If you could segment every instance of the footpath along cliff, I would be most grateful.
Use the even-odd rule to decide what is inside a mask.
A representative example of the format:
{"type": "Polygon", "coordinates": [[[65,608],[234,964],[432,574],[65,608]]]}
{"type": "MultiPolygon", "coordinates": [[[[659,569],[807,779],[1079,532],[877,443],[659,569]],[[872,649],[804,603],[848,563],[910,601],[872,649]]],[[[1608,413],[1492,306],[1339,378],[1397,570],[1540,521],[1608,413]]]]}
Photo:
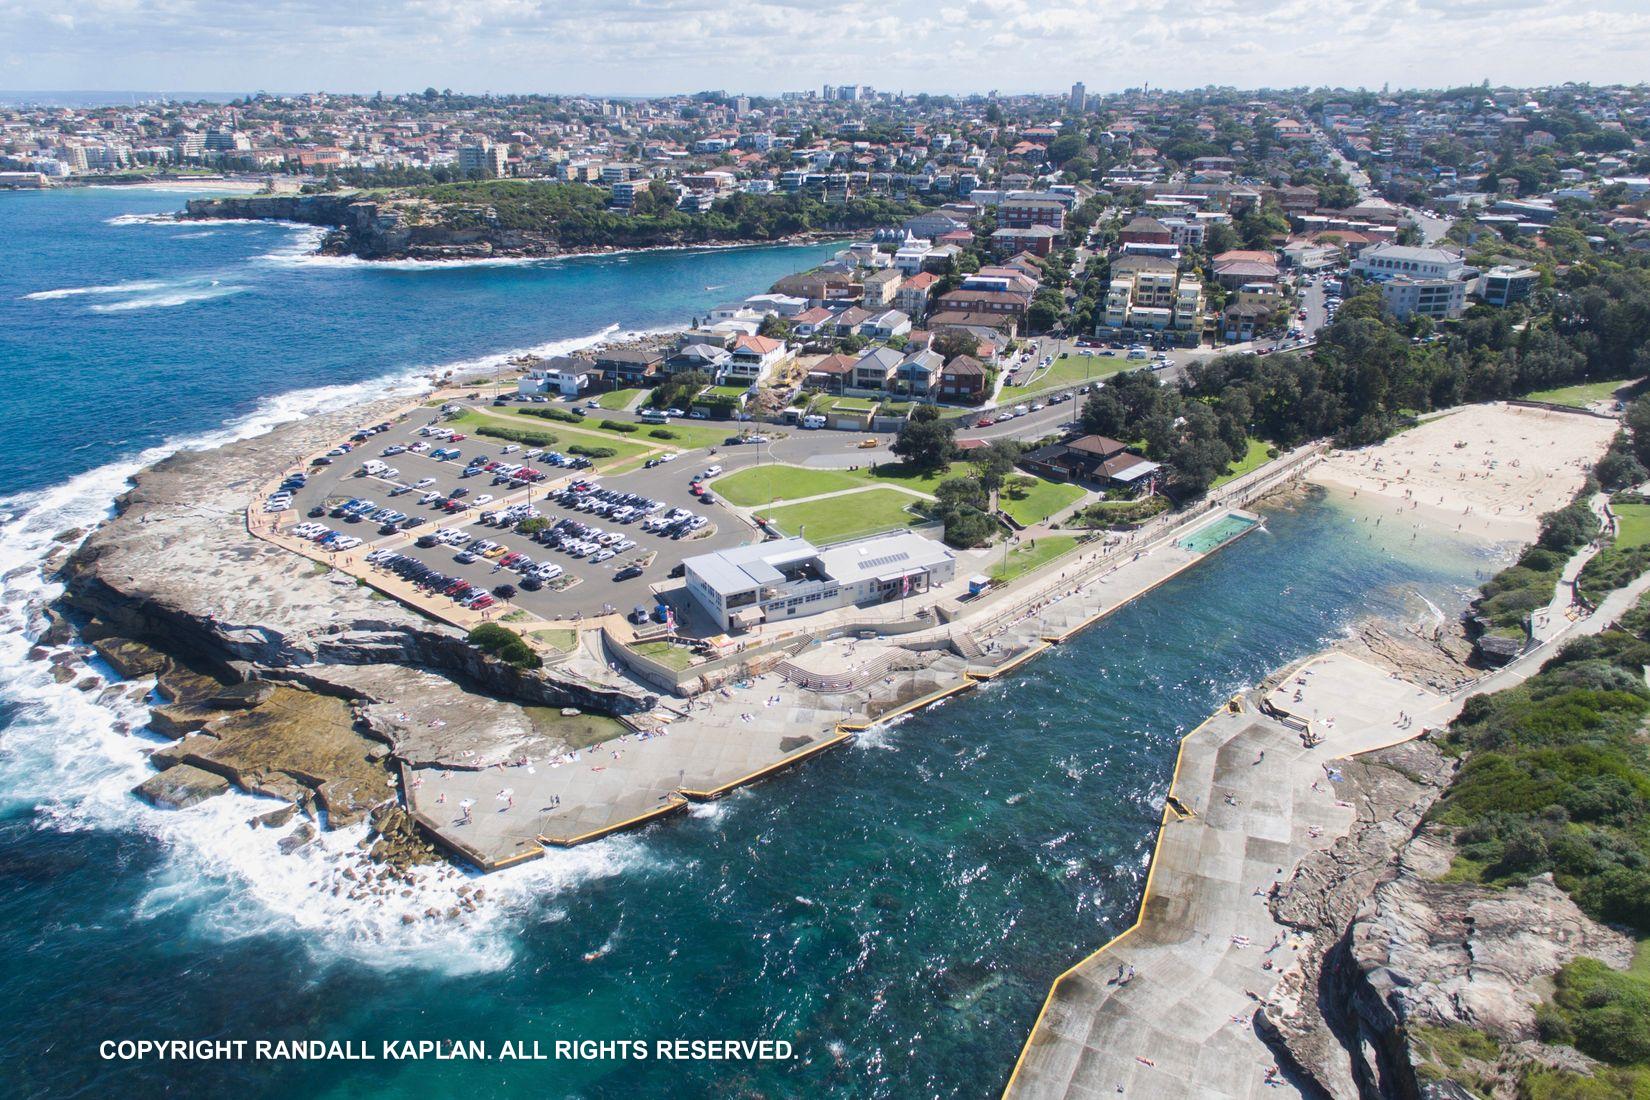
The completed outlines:
{"type": "Polygon", "coordinates": [[[161,772],[137,792],[161,805],[186,806],[234,786],[286,800],[324,827],[352,824],[375,809],[391,809],[399,764],[476,770],[556,746],[545,716],[564,706],[613,716],[651,707],[653,696],[589,682],[555,667],[521,670],[467,645],[463,632],[380,596],[343,574],[253,538],[245,528],[245,508],[257,486],[362,423],[391,414],[388,402],[309,420],[211,451],[179,453],[139,474],[108,522],[90,534],[60,565],[65,594],[46,614],[51,621],[34,656],[52,662],[59,680],[98,689],[95,675],[77,663],[76,633],[133,684],[105,688],[146,692],[154,675],[158,699],[149,710],[152,729],[176,740],[150,757],[161,772]]]}

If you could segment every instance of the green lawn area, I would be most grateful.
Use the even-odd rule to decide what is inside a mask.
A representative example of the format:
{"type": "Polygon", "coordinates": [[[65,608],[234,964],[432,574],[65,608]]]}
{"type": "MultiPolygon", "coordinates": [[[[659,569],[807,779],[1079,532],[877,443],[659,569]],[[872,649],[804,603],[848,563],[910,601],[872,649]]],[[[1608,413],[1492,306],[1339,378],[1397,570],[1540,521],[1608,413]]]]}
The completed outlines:
{"type": "Polygon", "coordinates": [[[740,386],[719,385],[707,387],[700,392],[700,396],[709,397],[718,397],[738,399],[748,395],[748,387],[740,386]]]}
{"type": "Polygon", "coordinates": [[[704,423],[676,419],[662,425],[642,424],[638,432],[630,434],[609,432],[604,429],[592,429],[605,435],[636,439],[653,445],[685,450],[722,446],[729,436],[737,434],[739,427],[736,422],[722,422],[722,426],[708,426],[704,423]],[[660,430],[670,433],[670,438],[655,437],[650,433],[660,430]]]}
{"type": "Polygon", "coordinates": [[[1218,488],[1258,468],[1269,460],[1269,445],[1262,441],[1251,437],[1248,441],[1247,453],[1233,463],[1226,472],[1213,481],[1211,488],[1218,488]]]}
{"type": "Polygon", "coordinates": [[[1010,581],[1068,552],[1078,544],[1075,536],[1051,535],[1031,540],[1009,551],[1005,560],[1000,558],[992,567],[989,575],[994,580],[1000,582],[1010,581]]]}
{"type": "Polygon", "coordinates": [[[804,536],[817,546],[866,536],[888,530],[920,524],[923,519],[908,509],[918,501],[908,493],[889,488],[871,488],[863,491],[806,503],[783,506],[761,514],[786,534],[804,536]]]}
{"type": "Polygon", "coordinates": [[[1005,489],[999,493],[999,506],[1009,515],[1023,525],[1033,525],[1071,504],[1084,495],[1084,489],[1075,485],[1039,479],[1027,490],[1005,489]]]}
{"type": "Polygon", "coordinates": [[[572,651],[577,642],[577,631],[570,629],[559,629],[553,628],[533,632],[530,637],[539,642],[563,653],[567,653],[572,651]]]}
{"type": "MultiPolygon", "coordinates": [[[[478,410],[467,410],[447,423],[451,426],[461,426],[475,429],[488,424],[499,426],[545,432],[557,438],[553,449],[564,451],[575,443],[593,447],[609,447],[617,452],[614,456],[593,460],[597,468],[604,471],[644,456],[653,448],[664,446],[664,441],[648,440],[652,447],[629,441],[625,434],[586,428],[548,419],[512,414],[484,413],[478,410]]],[[[476,435],[480,446],[503,446],[505,441],[476,435]]],[[[635,434],[646,436],[644,431],[635,434]]]]}
{"type": "Polygon", "coordinates": [[[857,487],[864,482],[853,473],[841,470],[808,468],[786,465],[759,465],[717,478],[711,484],[715,492],[736,506],[754,507],[778,501],[789,500],[857,487]]]}
{"type": "Polygon", "coordinates": [[[649,391],[638,388],[626,388],[600,394],[596,399],[601,408],[609,410],[624,410],[641,395],[649,391]]]}
{"type": "Polygon", "coordinates": [[[1526,395],[1529,400],[1541,401],[1581,408],[1595,403],[1609,400],[1617,390],[1629,387],[1635,392],[1643,381],[1623,380],[1601,381],[1603,382],[1583,383],[1535,392],[1526,395]]]}
{"type": "Polygon", "coordinates": [[[750,468],[713,480],[712,489],[736,506],[749,507],[844,490],[859,486],[876,487],[893,483],[931,496],[939,482],[949,477],[968,476],[966,464],[956,464],[945,472],[936,474],[917,474],[901,463],[880,464],[874,472],[868,466],[855,470],[800,467],[792,465],[764,465],[750,468]]]}
{"type": "Polygon", "coordinates": [[[1129,369],[1130,364],[1122,355],[1085,357],[1080,355],[1062,354],[1048,368],[1040,370],[1026,386],[1004,385],[1000,401],[1005,402],[1011,398],[1017,398],[1103,378],[1129,369]]]}
{"type": "Polygon", "coordinates": [[[824,414],[834,410],[845,412],[869,412],[881,402],[875,400],[855,397],[831,396],[822,396],[815,399],[808,410],[813,413],[824,414]]]}
{"type": "Polygon", "coordinates": [[[1650,544],[1650,504],[1617,504],[1610,506],[1619,518],[1618,532],[1614,547],[1620,549],[1627,549],[1650,544]]]}
{"type": "Polygon", "coordinates": [[[689,646],[677,645],[665,640],[659,640],[634,644],[630,648],[635,652],[678,671],[685,669],[693,662],[693,652],[689,646]]]}

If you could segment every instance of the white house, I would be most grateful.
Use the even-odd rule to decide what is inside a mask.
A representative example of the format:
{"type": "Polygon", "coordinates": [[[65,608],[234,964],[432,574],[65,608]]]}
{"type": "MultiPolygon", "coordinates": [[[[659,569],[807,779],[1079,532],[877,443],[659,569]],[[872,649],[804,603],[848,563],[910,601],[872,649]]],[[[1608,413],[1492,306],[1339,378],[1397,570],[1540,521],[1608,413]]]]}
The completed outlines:
{"type": "Polygon", "coordinates": [[[593,378],[599,373],[593,361],[577,356],[557,356],[532,367],[518,382],[518,392],[524,395],[558,393],[564,396],[575,396],[589,388],[593,378]]]}

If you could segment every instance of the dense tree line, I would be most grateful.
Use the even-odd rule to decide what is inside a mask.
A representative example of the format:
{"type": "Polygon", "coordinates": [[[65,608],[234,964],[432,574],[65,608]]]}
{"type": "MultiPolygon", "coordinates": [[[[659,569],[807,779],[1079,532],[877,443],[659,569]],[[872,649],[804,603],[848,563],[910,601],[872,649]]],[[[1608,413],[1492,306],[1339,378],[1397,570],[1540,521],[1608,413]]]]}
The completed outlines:
{"type": "Polygon", "coordinates": [[[445,209],[441,216],[451,222],[544,233],[565,247],[631,246],[722,240],[767,241],[815,230],[859,230],[896,223],[926,208],[923,204],[877,196],[856,196],[843,203],[826,203],[806,194],[733,194],[717,200],[709,211],[691,212],[676,209],[668,188],[653,186],[642,192],[635,212],[610,211],[611,194],[608,189],[582,184],[521,180],[489,180],[442,183],[404,189],[400,195],[425,199],[445,209]]]}

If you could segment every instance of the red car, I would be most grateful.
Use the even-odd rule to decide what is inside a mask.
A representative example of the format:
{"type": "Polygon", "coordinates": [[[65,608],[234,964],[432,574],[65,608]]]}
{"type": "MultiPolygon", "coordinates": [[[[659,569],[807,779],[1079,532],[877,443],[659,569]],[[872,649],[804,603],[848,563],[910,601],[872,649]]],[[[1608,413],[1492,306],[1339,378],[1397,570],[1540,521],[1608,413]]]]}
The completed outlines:
{"type": "Polygon", "coordinates": [[[461,433],[456,433],[450,436],[448,441],[456,443],[462,441],[467,438],[465,434],[461,433]]]}
{"type": "Polygon", "coordinates": [[[989,416],[982,416],[975,422],[974,427],[981,428],[992,425],[994,422],[993,418],[989,416]]]}

